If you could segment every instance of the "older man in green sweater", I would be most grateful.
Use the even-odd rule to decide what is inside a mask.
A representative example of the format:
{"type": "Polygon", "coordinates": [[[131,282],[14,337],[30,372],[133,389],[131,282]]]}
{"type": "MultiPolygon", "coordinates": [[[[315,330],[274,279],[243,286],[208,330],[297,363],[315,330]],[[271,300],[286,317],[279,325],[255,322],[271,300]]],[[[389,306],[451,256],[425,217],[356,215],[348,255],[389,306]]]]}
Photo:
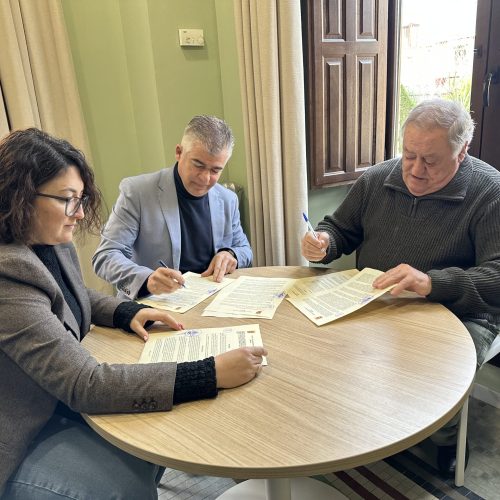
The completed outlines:
{"type": "MultiPolygon", "coordinates": [[[[442,303],[460,318],[470,333],[476,347],[478,367],[482,364],[487,351],[500,330],[500,172],[491,166],[466,154],[475,128],[471,116],[457,103],[436,98],[419,104],[410,113],[403,127],[403,157],[386,161],[372,167],[355,183],[343,202],[333,215],[328,215],[318,224],[316,238],[311,231],[302,239],[302,253],[308,260],[326,264],[343,255],[357,251],[357,268],[372,267],[386,272],[372,283],[377,289],[396,284],[391,293],[396,296],[404,290],[415,292],[431,301],[442,303]]],[[[444,476],[454,476],[456,426],[448,425],[432,437],[438,446],[438,466],[444,476]]]]}

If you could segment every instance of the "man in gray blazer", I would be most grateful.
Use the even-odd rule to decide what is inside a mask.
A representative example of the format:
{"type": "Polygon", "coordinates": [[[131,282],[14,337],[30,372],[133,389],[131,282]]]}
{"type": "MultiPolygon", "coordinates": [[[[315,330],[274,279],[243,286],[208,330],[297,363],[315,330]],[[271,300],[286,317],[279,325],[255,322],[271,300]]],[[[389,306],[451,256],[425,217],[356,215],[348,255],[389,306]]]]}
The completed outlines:
{"type": "Polygon", "coordinates": [[[217,182],[232,152],[234,140],[231,130],[225,122],[215,117],[202,115],[194,117],[186,127],[180,144],[176,146],[176,164],[172,167],[152,173],[124,179],[120,184],[120,194],[102,234],[101,241],[92,259],[95,273],[117,287],[119,297],[137,298],[153,293],[171,293],[183,285],[182,273],[189,271],[200,273],[204,276],[213,276],[214,281],[221,281],[225,275],[237,269],[251,266],[252,252],[248,241],[241,227],[237,195],[217,182]]]}

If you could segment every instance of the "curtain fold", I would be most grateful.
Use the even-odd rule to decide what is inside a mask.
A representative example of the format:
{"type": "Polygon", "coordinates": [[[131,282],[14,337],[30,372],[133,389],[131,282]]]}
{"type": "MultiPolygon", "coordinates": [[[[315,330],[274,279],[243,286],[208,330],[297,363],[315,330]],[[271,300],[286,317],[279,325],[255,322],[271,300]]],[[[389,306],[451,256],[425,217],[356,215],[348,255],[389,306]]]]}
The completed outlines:
{"type": "Polygon", "coordinates": [[[24,26],[21,11],[21,6],[19,0],[0,0],[0,76],[6,113],[8,117],[10,130],[18,129],[33,126],[40,128],[41,124],[37,105],[31,66],[29,58],[24,26]]]}
{"type": "Polygon", "coordinates": [[[307,263],[300,253],[300,240],[305,231],[302,212],[307,210],[307,187],[304,90],[300,4],[300,0],[235,0],[234,5],[246,147],[251,239],[254,255],[254,265],[303,265],[307,263]]]}
{"type": "MultiPolygon", "coordinates": [[[[56,136],[65,139],[83,151],[91,164],[90,149],[85,126],[67,32],[60,0],[0,0],[0,137],[12,130],[30,127],[36,127],[56,136]]],[[[77,243],[86,285],[103,290],[110,291],[111,287],[96,276],[92,270],[90,259],[98,239],[89,237],[77,243]]]]}
{"type": "Polygon", "coordinates": [[[4,100],[11,130],[33,126],[38,127],[50,133],[67,139],[89,155],[90,153],[68,38],[66,31],[60,0],[0,0],[0,75],[4,100]]]}
{"type": "Polygon", "coordinates": [[[3,94],[1,84],[1,80],[0,82],[0,139],[6,135],[10,131],[9,126],[3,94]]]}

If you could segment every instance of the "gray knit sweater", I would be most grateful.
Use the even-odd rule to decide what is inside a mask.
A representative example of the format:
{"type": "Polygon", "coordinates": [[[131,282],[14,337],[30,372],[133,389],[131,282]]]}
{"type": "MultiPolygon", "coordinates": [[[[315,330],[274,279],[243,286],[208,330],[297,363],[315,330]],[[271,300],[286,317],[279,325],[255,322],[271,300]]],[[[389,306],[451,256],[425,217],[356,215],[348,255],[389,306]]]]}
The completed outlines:
{"type": "Polygon", "coordinates": [[[394,159],[373,166],[357,180],[341,205],[332,216],[327,216],[318,224],[317,229],[329,233],[331,243],[326,256],[321,262],[328,263],[344,254],[349,254],[357,250],[357,268],[369,267],[385,271],[404,262],[429,275],[432,281],[432,292],[427,298],[446,306],[462,319],[466,317],[484,318],[500,324],[500,173],[488,164],[467,155],[450,183],[437,192],[419,197],[413,196],[403,183],[400,158],[394,159]]]}

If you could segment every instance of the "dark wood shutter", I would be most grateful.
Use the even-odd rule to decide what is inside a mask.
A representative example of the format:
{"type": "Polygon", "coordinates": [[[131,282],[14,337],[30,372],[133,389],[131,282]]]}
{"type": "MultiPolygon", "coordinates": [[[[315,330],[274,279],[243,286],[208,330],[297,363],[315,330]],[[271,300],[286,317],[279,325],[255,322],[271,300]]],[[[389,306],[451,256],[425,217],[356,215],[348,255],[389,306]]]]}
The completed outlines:
{"type": "Polygon", "coordinates": [[[323,187],[352,182],[368,167],[384,159],[386,104],[388,9],[388,0],[306,0],[306,49],[307,59],[308,149],[311,187],[323,187]]]}
{"type": "Polygon", "coordinates": [[[476,26],[475,54],[473,69],[471,96],[471,108],[472,116],[476,123],[476,128],[474,136],[469,152],[479,158],[500,170],[500,143],[499,139],[500,117],[500,2],[496,0],[478,0],[476,26]]]}

